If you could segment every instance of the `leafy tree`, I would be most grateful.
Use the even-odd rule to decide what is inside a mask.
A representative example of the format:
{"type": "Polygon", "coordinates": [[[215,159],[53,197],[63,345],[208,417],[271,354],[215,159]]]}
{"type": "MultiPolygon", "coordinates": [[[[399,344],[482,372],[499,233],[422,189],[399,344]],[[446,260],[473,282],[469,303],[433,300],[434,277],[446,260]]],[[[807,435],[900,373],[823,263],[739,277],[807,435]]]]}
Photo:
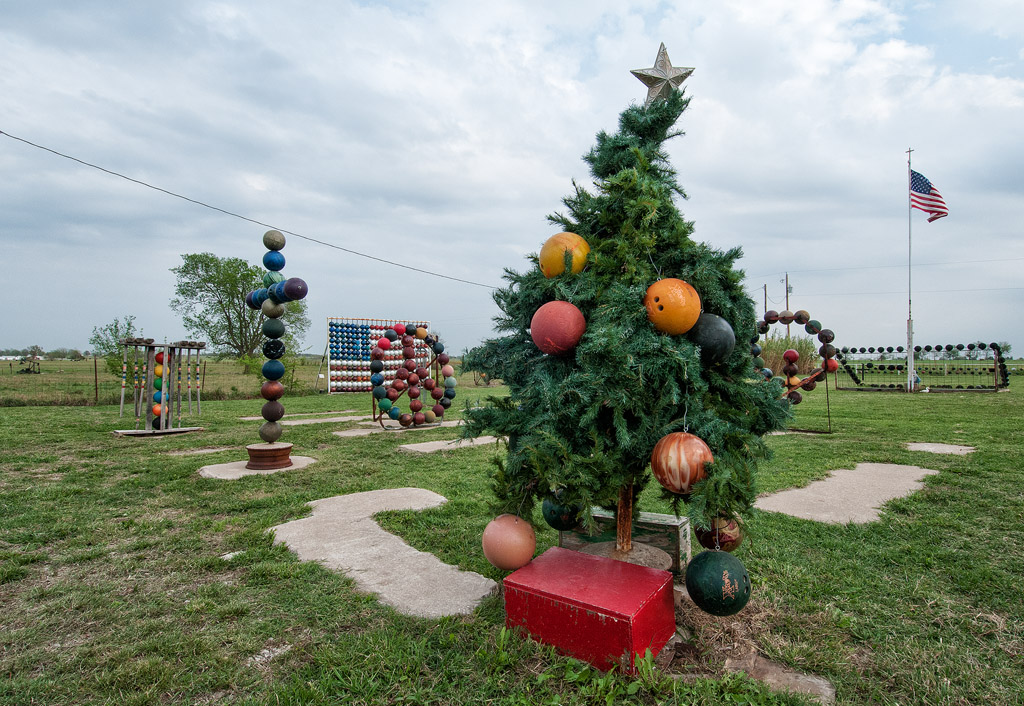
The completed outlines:
{"type": "Polygon", "coordinates": [[[26,356],[32,358],[40,358],[44,356],[44,352],[43,348],[37,345],[34,345],[29,347],[26,351],[26,356]]]}
{"type": "Polygon", "coordinates": [[[94,327],[89,342],[93,347],[94,356],[104,358],[106,370],[110,373],[120,377],[122,372],[123,348],[120,341],[126,338],[142,337],[142,330],[135,331],[135,315],[126,315],[119,319],[115,318],[112,322],[100,327],[94,327]]]}
{"type": "Polygon", "coordinates": [[[486,430],[508,438],[508,452],[493,477],[499,510],[528,516],[535,501],[557,493],[562,504],[618,506],[619,548],[628,551],[632,498],[650,479],[647,469],[654,445],[667,433],[687,430],[707,443],[716,458],[690,497],[689,516],[704,528],[714,515],[743,513],[754,502],[756,462],[769,454],[761,436],[783,425],[790,411],[779,384],[754,374],[749,343],[756,334],[754,305],[742,288],[742,272],[734,268],[741,249],[722,252],[691,239],[694,229],[676,207],[674,196],[685,197],[662,144],[679,133],[672,128],[689,103],[678,90],[646,107],[632,106],[621,114],[617,134],[599,133],[596,146],[584,157],[595,180],[596,194],[574,184],[575,192],[562,200],[569,212],[548,217],[551,222],[584,238],[591,246],[584,270],[546,278],[531,255],[533,266],[523,273],[506,270],[507,285],[493,295],[502,313],[495,325],[505,336],[490,340],[466,354],[463,366],[505,381],[510,390],[509,398],[490,398],[487,406],[469,411],[465,433],[478,434],[486,430]],[[718,366],[702,364],[701,351],[686,335],[669,335],[654,328],[643,303],[648,287],[665,277],[688,281],[699,293],[704,311],[724,318],[735,332],[736,349],[718,366]],[[559,299],[577,306],[586,319],[586,330],[576,347],[565,355],[543,355],[529,333],[532,317],[543,304],[559,299]]]}
{"type": "MultiPolygon", "coordinates": [[[[177,276],[175,297],[170,304],[173,310],[179,313],[190,334],[205,340],[212,351],[239,357],[254,356],[264,341],[261,329],[264,318],[262,312],[250,309],[244,301],[248,293],[263,286],[262,278],[265,271],[239,258],[221,258],[211,253],[182,254],[183,264],[170,270],[177,276]]],[[[306,302],[288,302],[285,318],[288,325],[285,340],[289,352],[297,353],[302,339],[309,326],[306,302]]]]}

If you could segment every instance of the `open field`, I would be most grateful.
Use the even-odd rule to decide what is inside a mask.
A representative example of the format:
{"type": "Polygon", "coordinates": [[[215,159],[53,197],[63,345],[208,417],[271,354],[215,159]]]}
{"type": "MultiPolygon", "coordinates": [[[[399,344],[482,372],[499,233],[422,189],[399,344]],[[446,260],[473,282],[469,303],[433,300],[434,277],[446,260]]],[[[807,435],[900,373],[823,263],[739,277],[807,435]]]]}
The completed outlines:
{"type": "MultiPolygon", "coordinates": [[[[405,617],[352,590],[351,581],[274,546],[265,528],[308,514],[307,501],[344,493],[405,486],[428,488],[450,498],[445,506],[428,511],[383,513],[380,524],[446,561],[500,580],[483,556],[478,539],[491,515],[487,474],[494,448],[482,447],[423,457],[400,454],[394,433],[342,440],[330,433],[353,423],[287,427],[284,439],[319,462],[302,470],[232,481],[202,480],[199,466],[244,458],[243,445],[255,441],[258,423],[238,420],[258,413],[260,401],[211,401],[203,406],[203,433],[142,439],[114,438],[108,431],[121,427],[116,406],[4,408],[0,468],[0,704],[301,703],[380,704],[804,703],[741,677],[681,680],[650,670],[637,677],[605,676],[504,631],[501,600],[491,598],[471,617],[433,621],[405,617]],[[234,447],[200,456],[168,455],[172,450],[234,447]]],[[[775,456],[761,471],[763,492],[799,485],[865,461],[919,465],[937,470],[920,493],[889,504],[879,523],[835,527],[764,512],[747,520],[748,537],[738,551],[754,582],[754,598],[739,616],[692,623],[696,673],[716,672],[730,643],[754,644],[770,658],[832,680],[841,704],[1015,704],[1024,698],[1024,428],[1024,395],[1013,387],[999,394],[891,395],[831,391],[833,434],[770,437],[775,456]],[[976,445],[971,456],[944,456],[904,450],[911,440],[976,445]]],[[[284,398],[289,414],[368,408],[369,394],[284,398]]],[[[820,386],[796,408],[795,427],[824,428],[824,391],[820,386]]],[[[499,388],[476,388],[463,376],[452,411],[499,388]]],[[[669,511],[656,489],[648,488],[640,502],[644,510],[669,511]]],[[[416,441],[455,437],[457,429],[416,431],[416,441]]],[[[556,542],[537,512],[539,552],[556,542]]]]}
{"type": "MultiPolygon", "coordinates": [[[[119,404],[122,384],[120,374],[116,377],[105,371],[103,359],[95,367],[92,359],[78,361],[62,360],[51,361],[41,360],[39,374],[20,374],[17,361],[0,361],[0,407],[32,405],[72,405],[119,404]]],[[[233,360],[217,360],[210,356],[202,356],[199,375],[195,376],[195,357],[192,368],[187,374],[183,366],[181,383],[182,399],[187,403],[189,385],[195,400],[197,387],[201,387],[203,400],[238,399],[257,396],[261,379],[258,375],[245,375],[241,364],[233,360]]],[[[296,390],[311,390],[316,377],[318,361],[302,357],[296,370],[296,390]]],[[[126,408],[131,408],[133,373],[130,362],[125,394],[126,408]]]]}

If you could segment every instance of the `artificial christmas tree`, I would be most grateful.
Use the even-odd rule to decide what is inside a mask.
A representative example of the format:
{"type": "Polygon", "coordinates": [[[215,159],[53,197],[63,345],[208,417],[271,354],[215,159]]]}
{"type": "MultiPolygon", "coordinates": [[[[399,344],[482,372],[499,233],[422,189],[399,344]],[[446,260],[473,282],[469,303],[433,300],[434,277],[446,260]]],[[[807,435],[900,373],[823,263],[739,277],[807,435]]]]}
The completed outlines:
{"type": "Polygon", "coordinates": [[[768,453],[761,436],[783,426],[790,410],[781,387],[752,368],[748,346],[730,347],[723,324],[743,342],[756,335],[754,305],[741,288],[742,273],[733,266],[742,253],[738,247],[724,253],[692,239],[694,228],[677,209],[674,198],[686,198],[663,148],[689,101],[677,87],[690,70],[672,68],[663,45],[654,69],[633,72],[651,88],[646,106],[631,106],[621,113],[616,134],[598,133],[596,146],[584,157],[595,180],[593,192],[574,184],[574,193],[562,200],[568,211],[548,217],[565,232],[553,236],[525,273],[506,272],[507,285],[494,296],[503,314],[495,321],[502,337],[487,341],[464,356],[464,365],[508,384],[508,398],[491,398],[487,406],[467,411],[466,434],[491,433],[508,438],[507,456],[499,462],[494,481],[498,510],[529,517],[535,500],[556,499],[560,507],[616,506],[618,517],[617,557],[629,558],[634,497],[650,479],[648,468],[657,442],[674,431],[696,436],[709,447],[713,460],[702,469],[707,474],[684,495],[692,523],[706,528],[716,516],[739,517],[755,500],[756,461],[768,453]],[[536,313],[552,302],[565,302],[583,315],[554,345],[530,332],[536,313]],[[702,324],[697,340],[715,348],[703,354],[690,333],[702,313],[715,315],[713,337],[702,324]],[[552,265],[552,248],[563,260],[552,265]]]}

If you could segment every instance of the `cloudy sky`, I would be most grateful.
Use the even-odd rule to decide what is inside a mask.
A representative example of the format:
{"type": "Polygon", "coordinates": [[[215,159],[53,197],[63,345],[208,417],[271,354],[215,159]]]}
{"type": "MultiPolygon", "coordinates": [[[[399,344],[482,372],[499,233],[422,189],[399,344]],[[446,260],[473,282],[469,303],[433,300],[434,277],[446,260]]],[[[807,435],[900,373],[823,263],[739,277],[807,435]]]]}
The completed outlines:
{"type": "MultiPolygon", "coordinates": [[[[918,344],[1005,340],[1024,350],[1024,225],[1024,6],[1017,0],[907,2],[802,0],[693,2],[625,0],[468,2],[134,2],[0,3],[0,131],[153,185],[335,246],[485,285],[499,285],[503,268],[520,269],[554,229],[546,221],[576,180],[590,183],[582,156],[599,130],[614,130],[620,110],[645,98],[645,88],[628,70],[652,66],[661,41],[675,65],[697,68],[685,85],[693,100],[669,151],[690,198],[681,208],[696,224],[696,236],[721,249],[742,245],[750,294],[763,307],[784,309],[784,276],[789,272],[791,309],[804,309],[836,331],[839,345],[896,345],[905,341],[907,310],[907,158],[942,191],[951,216],[929,224],[920,211],[913,212],[914,314],[918,344]]],[[[181,253],[209,252],[260,262],[264,227],[134,184],[0,134],[0,231],[9,301],[0,347],[87,347],[92,328],[131,313],[148,336],[176,341],[189,336],[168,306],[181,253]]],[[[428,319],[453,351],[464,350],[491,334],[491,289],[393,267],[290,235],[285,274],[307,279],[312,326],[306,350],[323,351],[328,316],[428,319]]]]}

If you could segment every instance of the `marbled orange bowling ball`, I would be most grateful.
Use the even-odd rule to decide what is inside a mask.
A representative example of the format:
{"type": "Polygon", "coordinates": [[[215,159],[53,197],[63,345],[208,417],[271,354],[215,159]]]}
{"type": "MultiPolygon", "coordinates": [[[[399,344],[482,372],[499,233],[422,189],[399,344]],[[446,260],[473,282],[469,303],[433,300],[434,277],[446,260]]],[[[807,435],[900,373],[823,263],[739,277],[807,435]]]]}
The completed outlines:
{"type": "Polygon", "coordinates": [[[705,463],[713,462],[714,458],[707,444],[697,436],[683,432],[673,432],[662,438],[654,447],[651,458],[652,471],[659,482],[669,491],[681,495],[688,495],[692,490],[693,485],[706,477],[705,463]]]}

